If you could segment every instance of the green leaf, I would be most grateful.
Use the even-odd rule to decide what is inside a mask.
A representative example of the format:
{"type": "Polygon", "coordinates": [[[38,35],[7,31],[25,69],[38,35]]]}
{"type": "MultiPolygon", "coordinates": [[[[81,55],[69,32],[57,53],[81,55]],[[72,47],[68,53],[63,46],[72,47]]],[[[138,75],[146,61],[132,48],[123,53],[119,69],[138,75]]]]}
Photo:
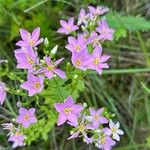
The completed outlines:
{"type": "Polygon", "coordinates": [[[150,30],[150,21],[149,21],[142,17],[128,16],[124,16],[119,13],[115,12],[111,12],[106,15],[106,20],[107,20],[110,27],[114,28],[116,32],[115,35],[114,34],[116,40],[117,40],[122,37],[126,37],[127,35],[127,31],[133,32],[138,31],[144,31],[142,32],[150,30]]]}

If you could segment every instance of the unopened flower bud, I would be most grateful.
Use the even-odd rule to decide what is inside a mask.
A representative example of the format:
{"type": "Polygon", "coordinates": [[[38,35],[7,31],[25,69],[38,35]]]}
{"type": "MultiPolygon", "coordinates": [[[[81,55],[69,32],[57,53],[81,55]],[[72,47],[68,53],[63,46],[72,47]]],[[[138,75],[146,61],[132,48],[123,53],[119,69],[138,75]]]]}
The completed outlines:
{"type": "Polygon", "coordinates": [[[23,83],[25,81],[21,79],[20,78],[20,83],[23,83]]]}
{"type": "Polygon", "coordinates": [[[74,75],[74,79],[77,79],[78,77],[78,75],[74,75]]]}
{"type": "Polygon", "coordinates": [[[87,103],[83,103],[83,107],[86,108],[87,107],[87,103]]]}
{"type": "Polygon", "coordinates": [[[58,47],[58,45],[57,45],[51,50],[51,54],[54,55],[56,54],[58,47]]]}
{"type": "Polygon", "coordinates": [[[22,91],[19,89],[15,92],[20,93],[22,91]]]}
{"type": "Polygon", "coordinates": [[[41,64],[45,64],[45,61],[44,60],[40,60],[41,64]]]}
{"type": "Polygon", "coordinates": [[[73,129],[72,131],[71,129],[70,134],[73,135],[74,133],[73,129]]]}
{"type": "Polygon", "coordinates": [[[44,44],[47,48],[49,45],[49,43],[48,38],[45,38],[44,40],[44,44]]]}
{"type": "Polygon", "coordinates": [[[12,118],[12,122],[15,122],[17,120],[14,118],[12,118]]]}
{"type": "Polygon", "coordinates": [[[67,62],[67,65],[70,66],[70,62],[67,62]]]}
{"type": "Polygon", "coordinates": [[[22,104],[19,100],[17,103],[18,108],[19,107],[23,106],[22,105],[22,104]]]}
{"type": "Polygon", "coordinates": [[[82,25],[81,28],[84,32],[86,29],[86,27],[82,25]]]}

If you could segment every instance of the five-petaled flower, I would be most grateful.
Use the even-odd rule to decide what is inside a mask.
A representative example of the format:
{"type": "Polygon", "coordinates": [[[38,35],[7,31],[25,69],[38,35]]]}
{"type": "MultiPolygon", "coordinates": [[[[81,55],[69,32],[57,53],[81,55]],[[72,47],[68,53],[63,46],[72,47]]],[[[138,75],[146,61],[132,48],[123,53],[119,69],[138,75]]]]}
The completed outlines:
{"type": "Polygon", "coordinates": [[[19,114],[16,119],[17,122],[22,124],[23,127],[26,128],[30,126],[30,124],[36,123],[37,121],[36,117],[35,116],[35,108],[30,108],[28,111],[26,108],[22,107],[19,109],[19,114]]]}
{"type": "Polygon", "coordinates": [[[16,130],[16,132],[9,137],[8,140],[9,141],[14,142],[12,147],[15,148],[19,146],[23,146],[24,145],[24,141],[25,137],[21,132],[22,131],[16,130]]]}
{"type": "Polygon", "coordinates": [[[70,36],[69,35],[68,39],[69,45],[68,43],[65,47],[72,52],[80,52],[81,50],[85,50],[86,49],[86,45],[83,35],[78,35],[78,37],[76,40],[74,37],[70,36]]]}
{"type": "Polygon", "coordinates": [[[20,29],[20,33],[22,40],[21,40],[16,43],[17,46],[26,47],[35,47],[44,41],[43,40],[42,38],[40,39],[39,40],[40,33],[40,29],[38,26],[37,28],[33,30],[32,34],[27,31],[23,29],[20,29]]]}
{"type": "Polygon", "coordinates": [[[108,121],[104,116],[103,118],[102,113],[104,110],[105,109],[101,108],[97,111],[95,109],[91,108],[89,109],[90,115],[91,116],[87,116],[86,119],[92,123],[92,127],[96,129],[98,129],[101,124],[105,124],[109,122],[108,121]]]}
{"type": "Polygon", "coordinates": [[[64,58],[59,59],[55,62],[53,63],[51,60],[51,58],[46,56],[45,59],[46,64],[47,66],[41,69],[41,73],[42,71],[45,75],[46,76],[50,79],[54,76],[54,74],[58,75],[60,78],[65,79],[66,77],[66,76],[65,72],[60,69],[56,68],[58,64],[62,62],[64,58]]]}
{"type": "Polygon", "coordinates": [[[112,135],[112,138],[116,140],[116,141],[120,141],[120,136],[118,135],[123,135],[124,133],[120,128],[119,130],[120,126],[120,123],[118,122],[115,124],[111,119],[109,123],[109,128],[106,128],[105,130],[105,134],[110,135],[108,136],[112,135]]]}
{"type": "Polygon", "coordinates": [[[43,85],[44,80],[44,76],[39,76],[39,77],[32,75],[34,74],[29,73],[28,76],[28,80],[25,82],[21,84],[21,87],[24,89],[28,90],[29,94],[29,96],[32,96],[36,94],[41,92],[44,86],[43,85]]]}
{"type": "Polygon", "coordinates": [[[96,29],[100,34],[100,39],[103,40],[101,41],[108,40],[112,41],[113,39],[113,35],[115,31],[114,29],[110,28],[109,27],[105,19],[104,19],[100,21],[99,24],[99,25],[96,29]]]}
{"type": "Polygon", "coordinates": [[[85,108],[82,105],[78,104],[74,104],[74,101],[72,97],[70,96],[68,96],[64,103],[55,103],[54,108],[55,106],[55,108],[59,113],[57,124],[59,126],[65,123],[67,120],[71,123],[76,126],[78,123],[77,115],[85,108]]]}
{"type": "Polygon", "coordinates": [[[21,50],[16,50],[15,52],[15,56],[17,60],[17,68],[32,70],[33,70],[35,65],[39,63],[39,59],[36,53],[33,49],[32,47],[28,47],[28,49],[25,48],[25,50],[19,49],[21,50]]]}
{"type": "Polygon", "coordinates": [[[102,72],[102,69],[105,68],[109,68],[108,64],[106,63],[105,62],[111,57],[107,55],[102,55],[102,47],[100,46],[98,46],[94,48],[93,52],[89,58],[88,62],[91,62],[88,64],[88,68],[94,70],[96,70],[101,76],[102,72]]]}
{"type": "Polygon", "coordinates": [[[90,61],[88,63],[89,58],[89,54],[88,54],[87,50],[83,50],[77,53],[77,52],[72,53],[72,57],[71,60],[73,65],[77,68],[82,70],[86,70],[87,68],[87,66],[90,61]]]}
{"type": "Polygon", "coordinates": [[[72,32],[76,30],[78,30],[79,27],[76,25],[74,25],[74,18],[72,17],[67,21],[69,22],[63,21],[65,20],[60,20],[60,23],[62,27],[57,30],[58,33],[63,33],[67,35],[72,32]]]}
{"type": "Polygon", "coordinates": [[[90,129],[91,130],[95,129],[94,128],[85,122],[85,117],[86,117],[85,113],[84,113],[81,119],[81,122],[80,123],[76,125],[72,124],[72,122],[68,122],[69,125],[70,123],[70,125],[75,127],[76,132],[71,135],[68,139],[68,140],[73,139],[78,137],[80,133],[81,133],[86,136],[86,130],[90,129]]]}
{"type": "Polygon", "coordinates": [[[96,139],[96,145],[95,143],[96,147],[97,147],[103,150],[111,150],[112,149],[112,145],[113,146],[117,143],[113,140],[112,139],[110,136],[105,135],[105,133],[102,133],[100,134],[98,139],[96,139]]]}

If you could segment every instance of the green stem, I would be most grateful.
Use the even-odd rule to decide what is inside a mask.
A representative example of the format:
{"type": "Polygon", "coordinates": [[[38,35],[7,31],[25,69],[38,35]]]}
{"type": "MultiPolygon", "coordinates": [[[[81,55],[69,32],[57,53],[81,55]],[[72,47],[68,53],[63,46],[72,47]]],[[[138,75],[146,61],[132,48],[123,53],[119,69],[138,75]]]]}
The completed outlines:
{"type": "MultiPolygon", "coordinates": [[[[150,68],[137,68],[133,69],[119,69],[105,70],[104,69],[103,74],[130,74],[139,73],[143,73],[150,72],[150,68]]],[[[89,74],[94,74],[97,72],[89,72],[89,74]]]]}

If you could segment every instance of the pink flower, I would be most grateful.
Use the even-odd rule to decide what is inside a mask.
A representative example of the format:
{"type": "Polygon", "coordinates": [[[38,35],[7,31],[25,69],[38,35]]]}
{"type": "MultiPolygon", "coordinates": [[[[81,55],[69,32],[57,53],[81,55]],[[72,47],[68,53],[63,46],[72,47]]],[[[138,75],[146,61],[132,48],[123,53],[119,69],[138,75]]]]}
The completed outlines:
{"type": "Polygon", "coordinates": [[[100,39],[104,41],[104,40],[108,40],[112,41],[113,39],[113,35],[115,31],[114,29],[110,28],[109,27],[105,19],[104,19],[100,21],[99,24],[99,25],[96,29],[100,34],[100,39]]]}
{"type": "Polygon", "coordinates": [[[88,44],[92,43],[93,47],[100,46],[101,44],[100,45],[101,36],[96,33],[98,32],[92,32],[90,36],[87,41],[88,44]]]}
{"type": "Polygon", "coordinates": [[[65,47],[72,52],[78,52],[84,49],[86,49],[86,43],[84,39],[83,35],[78,35],[77,41],[74,37],[70,36],[68,38],[68,42],[70,43],[65,46],[65,47]]]}
{"type": "Polygon", "coordinates": [[[76,25],[74,25],[74,18],[72,17],[67,21],[69,22],[63,21],[65,20],[60,20],[60,25],[61,23],[62,28],[60,28],[56,31],[59,33],[63,33],[67,35],[72,32],[78,29],[78,26],[76,25]]]}
{"type": "Polygon", "coordinates": [[[99,6],[96,7],[96,8],[92,6],[87,7],[89,8],[90,13],[96,16],[102,15],[107,12],[109,11],[109,9],[105,7],[99,6]]]}
{"type": "Polygon", "coordinates": [[[4,83],[0,81],[0,105],[2,105],[6,97],[6,89],[5,91],[6,87],[4,83]]]}
{"type": "Polygon", "coordinates": [[[60,78],[65,79],[66,77],[66,73],[65,75],[64,71],[61,70],[56,68],[59,63],[61,63],[64,58],[59,59],[55,62],[54,63],[52,62],[50,57],[45,57],[45,61],[47,66],[41,69],[41,73],[42,71],[50,80],[54,75],[54,74],[58,75],[60,78]]]}
{"type": "Polygon", "coordinates": [[[35,47],[44,41],[43,40],[42,38],[40,39],[39,40],[40,33],[40,29],[38,26],[32,33],[32,34],[27,31],[23,29],[20,29],[20,33],[22,40],[18,41],[16,44],[17,46],[26,47],[35,47]]]}
{"type": "Polygon", "coordinates": [[[82,70],[86,70],[87,69],[87,65],[89,62],[88,63],[89,57],[89,55],[86,49],[84,50],[83,50],[77,53],[77,52],[72,53],[72,57],[71,60],[73,65],[77,68],[82,70]]]}
{"type": "Polygon", "coordinates": [[[91,108],[89,109],[90,113],[91,116],[87,116],[86,119],[91,122],[92,122],[92,127],[96,129],[98,129],[100,125],[100,124],[104,124],[108,123],[108,120],[100,114],[105,110],[102,108],[97,111],[95,109],[91,108]]]}
{"type": "Polygon", "coordinates": [[[37,64],[39,63],[39,59],[36,52],[31,48],[33,47],[28,47],[28,49],[23,50],[21,49],[15,50],[15,56],[17,60],[17,68],[32,70],[33,70],[33,67],[37,64]]]}
{"type": "Polygon", "coordinates": [[[37,120],[34,113],[35,113],[35,108],[31,108],[28,110],[25,108],[21,107],[19,110],[19,115],[18,115],[16,120],[19,124],[20,122],[24,128],[26,128],[30,126],[30,124],[33,124],[37,122],[37,120]]]}
{"type": "Polygon", "coordinates": [[[59,113],[57,124],[59,126],[63,124],[68,120],[70,122],[74,125],[77,125],[78,123],[77,115],[85,108],[82,105],[78,104],[74,104],[74,101],[72,97],[70,96],[68,96],[64,103],[55,103],[54,108],[55,106],[55,108],[59,113]]]}
{"type": "Polygon", "coordinates": [[[21,84],[21,87],[24,89],[28,90],[29,94],[29,96],[32,96],[36,94],[41,92],[44,86],[43,87],[44,77],[42,76],[38,76],[40,77],[35,76],[30,73],[28,76],[28,80],[25,82],[21,84]]]}
{"type": "Polygon", "coordinates": [[[13,148],[15,148],[19,146],[23,146],[24,145],[24,141],[25,137],[19,130],[17,131],[15,132],[17,133],[15,133],[9,137],[8,141],[10,141],[15,142],[13,144],[13,148]]]}
{"type": "Polygon", "coordinates": [[[95,141],[97,141],[96,146],[97,147],[103,150],[111,150],[112,149],[112,145],[113,146],[117,143],[113,140],[112,139],[110,136],[103,135],[98,137],[100,138],[95,141]]]}
{"type": "Polygon", "coordinates": [[[87,15],[84,9],[82,8],[80,11],[79,18],[78,19],[78,23],[76,24],[81,25],[83,22],[86,26],[88,22],[87,18],[88,19],[90,14],[88,13],[87,15]]]}
{"type": "Polygon", "coordinates": [[[85,116],[86,118],[85,114],[85,112],[82,117],[81,122],[80,121],[79,125],[75,125],[70,122],[68,122],[70,125],[75,127],[75,131],[76,129],[77,131],[71,135],[68,139],[68,140],[76,138],[80,135],[81,132],[83,136],[84,134],[86,136],[86,140],[87,140],[86,131],[86,130],[90,129],[88,130],[93,130],[94,128],[89,125],[85,122],[85,116]]]}
{"type": "Polygon", "coordinates": [[[106,63],[105,62],[111,57],[107,55],[101,55],[102,53],[102,47],[101,46],[97,46],[94,50],[91,56],[88,61],[89,62],[91,63],[88,64],[88,68],[94,70],[96,70],[101,76],[102,72],[102,69],[105,68],[109,68],[108,64],[106,63]]]}

